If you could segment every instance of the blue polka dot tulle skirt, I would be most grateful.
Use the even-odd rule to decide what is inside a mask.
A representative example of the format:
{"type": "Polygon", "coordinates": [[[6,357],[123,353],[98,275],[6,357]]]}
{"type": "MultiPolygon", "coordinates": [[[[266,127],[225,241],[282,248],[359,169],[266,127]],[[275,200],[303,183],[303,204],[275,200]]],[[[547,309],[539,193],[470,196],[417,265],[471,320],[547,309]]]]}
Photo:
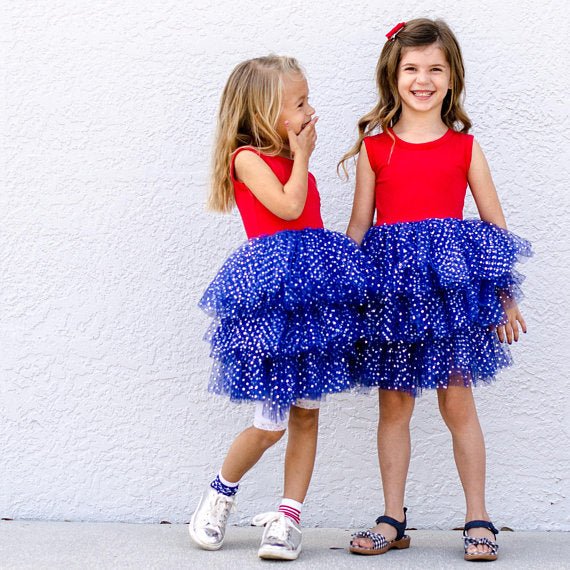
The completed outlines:
{"type": "Polygon", "coordinates": [[[205,338],[210,342],[214,363],[209,388],[212,392],[229,396],[234,401],[262,401],[270,417],[281,418],[297,399],[319,400],[326,394],[341,392],[362,383],[362,353],[356,349],[364,336],[365,320],[362,308],[370,302],[370,292],[377,285],[371,266],[357,245],[344,235],[324,229],[306,229],[279,233],[251,239],[229,257],[202,297],[199,305],[214,319],[205,338]]]}
{"type": "Polygon", "coordinates": [[[514,268],[516,262],[532,255],[529,242],[501,228],[479,220],[462,220],[447,218],[374,226],[368,231],[362,243],[362,251],[375,266],[375,276],[378,292],[365,308],[365,343],[357,345],[362,386],[405,391],[416,396],[425,388],[445,388],[451,385],[468,386],[491,381],[499,370],[511,364],[511,357],[507,346],[499,342],[494,327],[505,323],[505,313],[498,294],[517,300],[521,297],[520,287],[523,278],[514,268]]]}

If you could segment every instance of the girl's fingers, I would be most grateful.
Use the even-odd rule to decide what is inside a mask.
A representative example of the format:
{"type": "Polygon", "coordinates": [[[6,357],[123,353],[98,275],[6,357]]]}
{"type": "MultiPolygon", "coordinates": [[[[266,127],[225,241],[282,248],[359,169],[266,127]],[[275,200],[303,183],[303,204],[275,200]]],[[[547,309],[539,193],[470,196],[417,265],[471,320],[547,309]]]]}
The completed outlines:
{"type": "Polygon", "coordinates": [[[519,339],[519,330],[518,323],[516,319],[512,319],[514,320],[510,323],[513,331],[513,339],[516,343],[519,339]]]}
{"type": "Polygon", "coordinates": [[[513,340],[513,332],[512,327],[510,322],[508,322],[505,326],[507,341],[509,345],[512,344],[513,340]]]}
{"type": "Polygon", "coordinates": [[[311,152],[314,150],[316,144],[317,136],[316,132],[313,125],[310,122],[300,133],[296,139],[298,144],[302,147],[311,152]]]}
{"type": "Polygon", "coordinates": [[[506,328],[502,325],[497,327],[496,331],[500,342],[503,343],[505,340],[505,335],[504,328],[506,328]]]}
{"type": "Polygon", "coordinates": [[[318,117],[315,117],[312,119],[307,123],[305,128],[314,127],[316,124],[318,120],[318,117]]]}
{"type": "Polygon", "coordinates": [[[318,117],[315,117],[309,122],[303,130],[302,132],[306,132],[307,134],[312,133],[310,134],[316,133],[316,131],[315,126],[318,120],[318,117]]]}
{"type": "Polygon", "coordinates": [[[511,345],[513,341],[518,342],[521,332],[526,333],[527,331],[527,327],[521,313],[516,306],[507,310],[507,323],[496,328],[498,337],[501,343],[507,342],[511,345]]]}
{"type": "Polygon", "coordinates": [[[523,333],[526,333],[527,331],[527,326],[525,321],[520,312],[517,315],[517,319],[521,326],[523,333]]]}
{"type": "Polygon", "coordinates": [[[305,133],[306,135],[307,136],[316,135],[316,130],[315,128],[316,120],[312,119],[301,132],[301,134],[305,133]]]}

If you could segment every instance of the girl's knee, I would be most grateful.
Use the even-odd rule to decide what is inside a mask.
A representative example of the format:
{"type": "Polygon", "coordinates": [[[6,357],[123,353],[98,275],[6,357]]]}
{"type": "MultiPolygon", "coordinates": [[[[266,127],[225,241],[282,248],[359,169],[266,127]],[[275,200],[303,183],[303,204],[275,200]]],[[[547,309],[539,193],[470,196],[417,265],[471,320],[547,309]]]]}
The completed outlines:
{"type": "Polygon", "coordinates": [[[283,436],[286,430],[284,429],[274,430],[264,429],[254,426],[251,429],[253,430],[260,445],[266,449],[272,446],[280,440],[283,436]]]}
{"type": "Polygon", "coordinates": [[[415,405],[415,401],[414,397],[407,393],[403,392],[384,390],[379,390],[380,421],[396,422],[401,423],[409,423],[411,419],[415,405]]]}
{"type": "Polygon", "coordinates": [[[300,430],[313,430],[318,428],[319,416],[319,409],[309,409],[293,406],[291,408],[289,419],[289,428],[292,428],[300,430]]]}
{"type": "Polygon", "coordinates": [[[451,429],[459,428],[477,419],[477,414],[472,392],[471,387],[450,387],[445,390],[438,391],[438,402],[441,415],[447,426],[451,429]]]}

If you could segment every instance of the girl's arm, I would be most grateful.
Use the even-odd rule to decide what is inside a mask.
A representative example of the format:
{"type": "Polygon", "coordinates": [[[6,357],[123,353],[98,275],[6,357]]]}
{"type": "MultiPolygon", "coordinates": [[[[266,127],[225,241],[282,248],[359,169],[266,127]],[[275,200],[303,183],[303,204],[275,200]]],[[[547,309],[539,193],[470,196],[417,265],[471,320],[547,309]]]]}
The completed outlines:
{"type": "Polygon", "coordinates": [[[294,162],[291,176],[285,184],[281,183],[266,163],[254,152],[243,151],[238,154],[235,160],[235,172],[238,180],[245,183],[258,200],[275,215],[285,220],[296,220],[302,213],[306,203],[308,184],[308,169],[309,159],[314,149],[317,137],[315,127],[318,118],[316,117],[297,135],[287,126],[290,146],[294,162]]]}
{"type": "Polygon", "coordinates": [[[475,201],[481,220],[494,224],[504,229],[507,229],[506,222],[492,178],[490,170],[486,159],[481,148],[475,139],[473,144],[471,164],[468,174],[468,183],[475,201]]]}
{"type": "MultiPolygon", "coordinates": [[[[478,210],[481,220],[494,224],[502,228],[507,229],[506,223],[487,161],[478,143],[474,139],[471,164],[468,174],[468,182],[478,210]]],[[[519,322],[523,333],[527,332],[526,323],[515,301],[509,295],[507,291],[500,291],[499,294],[508,322],[504,325],[497,327],[497,334],[500,341],[511,343],[519,340],[519,322]]]]}
{"type": "Polygon", "coordinates": [[[360,245],[364,236],[371,226],[373,221],[375,201],[375,174],[370,165],[365,144],[362,143],[357,161],[356,172],[356,184],[352,212],[349,224],[347,230],[346,234],[360,245]]]}

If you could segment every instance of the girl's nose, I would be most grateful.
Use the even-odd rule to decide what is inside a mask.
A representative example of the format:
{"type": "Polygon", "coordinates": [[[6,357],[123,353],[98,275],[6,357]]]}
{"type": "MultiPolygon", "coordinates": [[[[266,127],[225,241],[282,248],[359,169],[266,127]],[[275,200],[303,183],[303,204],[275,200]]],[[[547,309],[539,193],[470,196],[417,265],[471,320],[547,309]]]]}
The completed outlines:
{"type": "Polygon", "coordinates": [[[308,107],[308,115],[313,115],[315,113],[315,109],[310,105],[308,107]]]}

